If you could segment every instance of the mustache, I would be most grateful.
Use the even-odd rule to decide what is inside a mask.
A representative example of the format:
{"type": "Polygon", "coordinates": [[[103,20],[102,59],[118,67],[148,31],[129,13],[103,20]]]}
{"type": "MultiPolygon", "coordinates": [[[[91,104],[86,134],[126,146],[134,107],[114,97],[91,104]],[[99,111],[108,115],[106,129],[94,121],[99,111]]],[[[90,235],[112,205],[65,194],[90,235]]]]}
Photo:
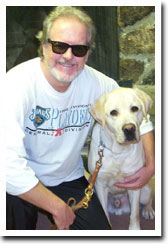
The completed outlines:
{"type": "Polygon", "coordinates": [[[68,60],[60,60],[58,61],[57,62],[57,63],[65,65],[76,65],[78,63],[68,60]]]}

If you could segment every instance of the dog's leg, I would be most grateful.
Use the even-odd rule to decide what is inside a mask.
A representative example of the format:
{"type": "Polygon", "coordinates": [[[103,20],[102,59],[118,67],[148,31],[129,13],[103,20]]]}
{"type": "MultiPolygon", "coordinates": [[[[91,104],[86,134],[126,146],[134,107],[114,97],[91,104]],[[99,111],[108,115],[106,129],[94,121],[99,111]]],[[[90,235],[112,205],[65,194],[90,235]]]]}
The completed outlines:
{"type": "Polygon", "coordinates": [[[155,213],[152,206],[152,189],[148,184],[144,186],[141,190],[140,203],[144,205],[142,212],[142,216],[146,219],[154,219],[155,215],[155,213]]]}
{"type": "Polygon", "coordinates": [[[108,219],[108,220],[110,224],[110,220],[108,212],[108,188],[106,187],[104,187],[100,185],[96,184],[95,186],[97,195],[98,195],[98,197],[105,213],[108,219]]]}
{"type": "Polygon", "coordinates": [[[140,223],[139,208],[140,194],[140,190],[128,190],[129,199],[131,210],[130,217],[129,230],[140,230],[140,223]]]}

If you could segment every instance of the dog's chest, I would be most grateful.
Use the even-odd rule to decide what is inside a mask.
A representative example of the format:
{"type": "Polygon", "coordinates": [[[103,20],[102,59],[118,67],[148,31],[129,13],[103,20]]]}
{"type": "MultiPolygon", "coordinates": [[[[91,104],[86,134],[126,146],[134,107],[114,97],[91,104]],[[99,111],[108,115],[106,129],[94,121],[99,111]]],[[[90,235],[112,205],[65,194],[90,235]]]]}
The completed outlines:
{"type": "Polygon", "coordinates": [[[132,164],[132,160],[130,160],[130,155],[124,156],[119,155],[115,155],[115,156],[110,153],[108,154],[109,153],[105,154],[102,161],[102,165],[98,175],[99,180],[104,184],[107,185],[111,186],[116,182],[123,182],[124,178],[125,177],[131,175],[136,170],[134,165],[132,164]]]}
{"type": "Polygon", "coordinates": [[[124,162],[119,162],[116,160],[112,160],[112,158],[106,157],[102,159],[102,165],[101,169],[99,173],[99,176],[103,182],[109,183],[113,183],[118,181],[121,182],[122,182],[124,177],[125,177],[126,172],[123,171],[123,168],[124,162]]]}
{"type": "Polygon", "coordinates": [[[91,151],[89,157],[89,169],[92,174],[96,166],[95,165],[96,161],[100,159],[98,153],[100,144],[103,148],[103,152],[104,156],[102,159],[102,165],[98,174],[97,183],[101,181],[101,184],[111,186],[117,182],[123,182],[124,178],[133,174],[138,170],[144,165],[144,156],[142,144],[142,140],[135,144],[131,144],[124,146],[118,144],[114,138],[107,137],[103,131],[101,131],[99,125],[95,126],[92,137],[91,147],[91,151]]]}

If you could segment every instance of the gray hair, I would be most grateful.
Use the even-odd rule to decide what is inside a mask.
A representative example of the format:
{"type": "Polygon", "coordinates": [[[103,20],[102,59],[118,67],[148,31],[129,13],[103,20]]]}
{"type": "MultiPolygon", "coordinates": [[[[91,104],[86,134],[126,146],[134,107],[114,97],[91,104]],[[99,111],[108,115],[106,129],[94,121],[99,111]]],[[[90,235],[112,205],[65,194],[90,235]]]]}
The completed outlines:
{"type": "Polygon", "coordinates": [[[79,7],[63,6],[57,6],[59,7],[55,7],[46,18],[43,23],[43,30],[39,31],[36,37],[40,42],[40,46],[38,50],[38,53],[41,58],[43,55],[42,49],[42,45],[43,43],[47,43],[49,37],[49,33],[52,26],[55,20],[61,17],[70,17],[72,16],[76,18],[80,21],[87,26],[89,35],[88,38],[88,43],[92,49],[94,47],[95,43],[94,44],[96,31],[93,21],[89,15],[79,7]]]}

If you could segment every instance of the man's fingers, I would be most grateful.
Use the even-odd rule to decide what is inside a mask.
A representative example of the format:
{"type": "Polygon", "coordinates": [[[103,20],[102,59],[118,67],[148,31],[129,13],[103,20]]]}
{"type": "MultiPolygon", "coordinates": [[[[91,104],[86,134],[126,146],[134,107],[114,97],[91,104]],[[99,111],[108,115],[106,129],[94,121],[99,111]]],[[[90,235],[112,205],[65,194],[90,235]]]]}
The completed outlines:
{"type": "Polygon", "coordinates": [[[132,183],[136,182],[139,177],[137,176],[135,175],[137,174],[130,176],[124,178],[124,182],[127,183],[132,183]]]}

